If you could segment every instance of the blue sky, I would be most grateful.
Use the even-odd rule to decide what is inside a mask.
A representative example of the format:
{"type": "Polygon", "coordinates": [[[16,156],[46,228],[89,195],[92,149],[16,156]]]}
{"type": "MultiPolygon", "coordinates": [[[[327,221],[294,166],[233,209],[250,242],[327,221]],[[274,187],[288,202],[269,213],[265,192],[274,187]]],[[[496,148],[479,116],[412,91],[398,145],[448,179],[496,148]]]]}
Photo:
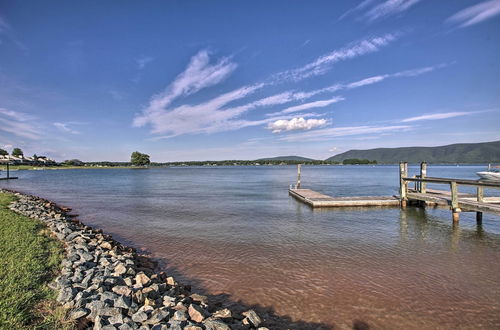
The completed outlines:
{"type": "Polygon", "coordinates": [[[0,1],[0,148],[20,147],[28,154],[44,154],[60,160],[67,159],[127,161],[134,150],[149,153],[153,161],[243,159],[285,155],[298,155],[322,159],[350,149],[409,146],[430,146],[456,143],[500,140],[500,0],[477,1],[467,0],[439,1],[421,0],[289,1],[11,1],[0,1]]]}

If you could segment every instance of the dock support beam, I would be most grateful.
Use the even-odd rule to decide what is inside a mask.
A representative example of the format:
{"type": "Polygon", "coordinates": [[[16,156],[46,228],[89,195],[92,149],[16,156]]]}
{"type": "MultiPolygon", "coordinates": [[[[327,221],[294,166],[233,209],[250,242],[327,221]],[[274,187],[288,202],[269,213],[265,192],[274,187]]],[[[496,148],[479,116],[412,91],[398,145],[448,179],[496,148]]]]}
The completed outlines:
{"type": "Polygon", "coordinates": [[[10,173],[9,164],[7,161],[7,179],[11,178],[10,177],[10,173]]]}
{"type": "Polygon", "coordinates": [[[301,164],[296,165],[299,167],[297,167],[298,173],[297,180],[296,189],[300,189],[301,181],[301,164]]]}
{"type": "Polygon", "coordinates": [[[400,190],[401,208],[405,209],[407,205],[407,203],[408,183],[402,179],[408,177],[408,163],[404,162],[400,162],[399,167],[400,171],[400,190]]]}

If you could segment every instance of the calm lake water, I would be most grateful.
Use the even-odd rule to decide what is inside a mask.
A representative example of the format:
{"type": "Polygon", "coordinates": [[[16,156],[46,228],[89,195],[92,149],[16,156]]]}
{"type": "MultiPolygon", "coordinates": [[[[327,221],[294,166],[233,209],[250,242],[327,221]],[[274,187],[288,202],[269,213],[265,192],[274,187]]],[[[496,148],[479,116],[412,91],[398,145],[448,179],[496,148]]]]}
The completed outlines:
{"type": "MultiPolygon", "coordinates": [[[[366,325],[374,329],[449,329],[453,328],[488,329],[500,327],[500,217],[485,213],[482,226],[476,226],[475,213],[462,213],[459,226],[452,226],[450,210],[409,208],[331,209],[313,210],[288,196],[287,187],[296,179],[296,168],[292,166],[256,167],[164,168],[143,170],[121,169],[18,171],[19,180],[0,181],[0,187],[15,189],[44,197],[73,208],[83,222],[103,229],[121,241],[149,252],[182,281],[193,285],[195,289],[210,295],[224,294],[231,301],[272,308],[277,316],[294,321],[303,321],[299,327],[306,328],[318,323],[343,329],[366,325]]],[[[302,187],[337,196],[394,194],[398,192],[398,166],[303,166],[302,187]]],[[[485,167],[429,166],[428,176],[437,176],[476,179],[475,173],[485,167]]],[[[418,168],[410,166],[410,175],[417,174],[418,168]]],[[[500,192],[486,189],[486,195],[500,192]]]]}

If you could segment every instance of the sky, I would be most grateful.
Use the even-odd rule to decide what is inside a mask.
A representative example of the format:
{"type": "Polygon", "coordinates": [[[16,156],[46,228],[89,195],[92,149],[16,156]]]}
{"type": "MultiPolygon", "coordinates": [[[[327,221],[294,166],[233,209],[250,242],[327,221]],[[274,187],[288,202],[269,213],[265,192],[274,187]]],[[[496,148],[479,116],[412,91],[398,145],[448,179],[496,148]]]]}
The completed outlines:
{"type": "Polygon", "coordinates": [[[246,159],[290,155],[324,159],[347,150],[385,147],[430,146],[500,140],[500,0],[396,0],[296,1],[19,1],[1,0],[0,5],[0,148],[20,147],[28,155],[44,155],[60,160],[77,158],[86,161],[128,161],[132,151],[146,152],[155,162],[201,160],[246,159]]]}

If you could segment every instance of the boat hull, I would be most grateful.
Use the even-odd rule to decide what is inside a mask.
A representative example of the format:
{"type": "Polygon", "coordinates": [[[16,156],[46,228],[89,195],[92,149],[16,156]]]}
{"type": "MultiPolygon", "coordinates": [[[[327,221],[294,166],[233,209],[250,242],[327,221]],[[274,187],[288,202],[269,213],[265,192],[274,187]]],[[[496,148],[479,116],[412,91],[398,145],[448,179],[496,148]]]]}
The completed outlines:
{"type": "Polygon", "coordinates": [[[476,173],[481,179],[493,181],[500,181],[500,173],[494,172],[485,171],[481,172],[478,172],[476,173]]]}

